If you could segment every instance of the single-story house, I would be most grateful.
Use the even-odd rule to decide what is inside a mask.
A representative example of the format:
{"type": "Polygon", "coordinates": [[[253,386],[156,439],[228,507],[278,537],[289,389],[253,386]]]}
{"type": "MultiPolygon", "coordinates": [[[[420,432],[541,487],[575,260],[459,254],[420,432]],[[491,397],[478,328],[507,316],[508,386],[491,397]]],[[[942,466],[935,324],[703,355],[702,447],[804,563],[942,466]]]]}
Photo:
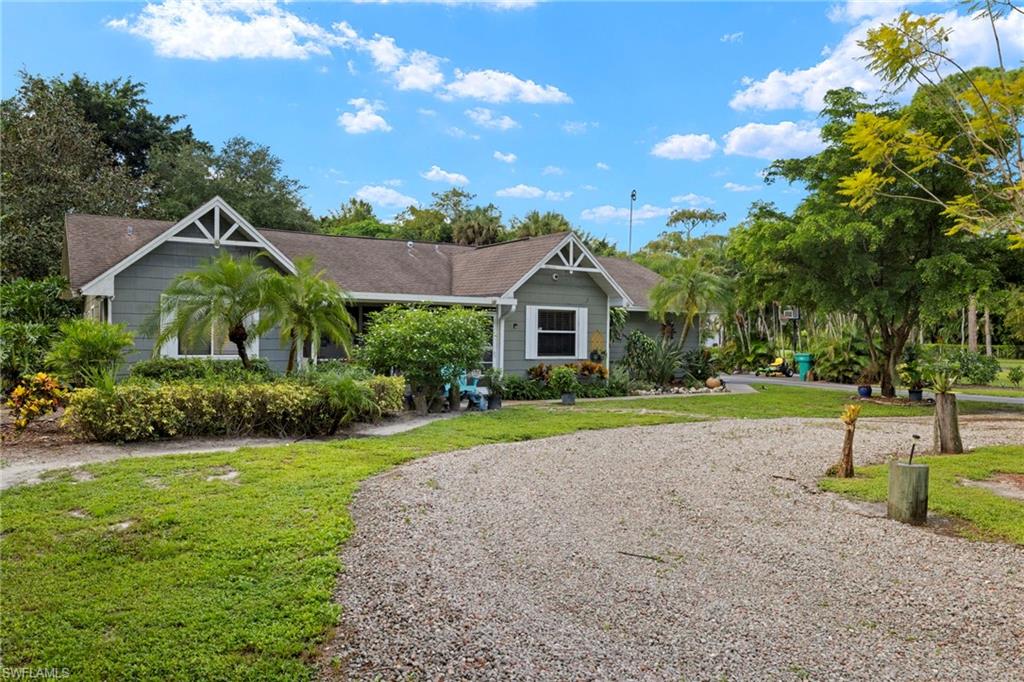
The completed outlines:
{"type": "MultiPolygon", "coordinates": [[[[648,293],[661,277],[629,259],[595,257],[575,234],[566,232],[478,247],[449,244],[326,235],[255,227],[217,196],[177,222],[78,214],[67,215],[63,267],[73,295],[85,297],[85,316],[125,325],[136,334],[135,350],[126,358],[129,364],[154,356],[153,341],[139,331],[173,278],[226,249],[233,254],[264,253],[273,267],[294,273],[294,260],[307,255],[352,297],[352,313],[362,329],[369,313],[389,304],[463,305],[492,311],[493,322],[492,348],[487,363],[519,375],[538,363],[561,364],[588,358],[595,351],[613,363],[624,355],[624,342],[610,339],[610,308],[623,306],[628,312],[627,332],[636,328],[656,337],[661,325],[648,315],[648,293]]],[[[190,347],[174,338],[155,353],[171,357],[236,357],[233,347],[211,337],[210,343],[190,347]]],[[[287,345],[274,330],[252,342],[251,354],[265,358],[274,369],[283,370],[287,360],[287,345]]],[[[340,357],[340,349],[323,348],[320,357],[340,357]]],[[[697,347],[696,333],[685,341],[688,347],[697,347]]]]}

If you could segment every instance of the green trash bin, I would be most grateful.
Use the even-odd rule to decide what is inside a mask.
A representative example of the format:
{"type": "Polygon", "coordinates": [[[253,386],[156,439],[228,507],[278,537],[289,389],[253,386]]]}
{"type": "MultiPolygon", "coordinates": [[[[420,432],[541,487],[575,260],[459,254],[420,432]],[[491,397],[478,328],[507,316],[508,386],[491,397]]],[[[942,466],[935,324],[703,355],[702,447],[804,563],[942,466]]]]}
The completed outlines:
{"type": "Polygon", "coordinates": [[[809,353],[795,353],[794,358],[797,365],[800,381],[806,381],[808,373],[812,367],[813,361],[813,355],[809,353]]]}

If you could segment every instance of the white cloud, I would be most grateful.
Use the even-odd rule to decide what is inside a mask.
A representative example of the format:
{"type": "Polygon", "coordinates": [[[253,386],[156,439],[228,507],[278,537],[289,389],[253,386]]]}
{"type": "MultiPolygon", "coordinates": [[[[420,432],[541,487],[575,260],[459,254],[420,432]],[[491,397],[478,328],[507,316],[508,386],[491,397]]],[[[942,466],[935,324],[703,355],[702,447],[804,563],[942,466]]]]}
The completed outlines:
{"type": "Polygon", "coordinates": [[[417,200],[409,196],[404,195],[390,187],[379,185],[370,185],[361,187],[355,194],[356,198],[361,199],[375,205],[394,208],[404,208],[410,205],[420,205],[417,200]]]}
{"type": "MultiPolygon", "coordinates": [[[[761,79],[744,79],[743,88],[735,93],[729,104],[735,110],[760,109],[769,110],[800,108],[816,113],[820,109],[827,90],[849,86],[872,97],[882,93],[881,83],[868,69],[863,50],[857,43],[865,38],[868,29],[893,18],[902,9],[899,3],[849,3],[841,8],[830,12],[830,18],[857,22],[834,47],[829,47],[815,66],[784,71],[777,68],[761,79]]],[[[946,46],[952,56],[965,68],[994,63],[996,56],[990,27],[987,23],[949,10],[941,15],[941,24],[951,30],[950,39],[946,46]]],[[[1012,12],[996,22],[1003,41],[1004,55],[1009,62],[1020,60],[1024,53],[1024,13],[1012,12]]]]}
{"type": "Polygon", "coordinates": [[[494,112],[490,109],[482,107],[477,107],[465,111],[465,115],[477,125],[484,128],[505,131],[519,127],[519,123],[513,119],[506,115],[496,116],[494,112]]]}
{"type": "Polygon", "coordinates": [[[417,111],[420,114],[424,116],[428,116],[432,117],[437,115],[437,111],[432,109],[426,108],[418,108],[417,111]]]}
{"type": "Polygon", "coordinates": [[[888,16],[902,9],[907,3],[900,0],[846,0],[848,1],[830,7],[827,13],[829,20],[836,23],[843,22],[856,22],[866,18],[875,18],[883,16],[888,16]]]}
{"type": "Polygon", "coordinates": [[[688,193],[681,195],[673,196],[670,202],[677,204],[686,204],[691,207],[708,206],[715,204],[714,200],[709,197],[692,193],[688,193]]]}
{"type": "Polygon", "coordinates": [[[388,179],[382,182],[383,184],[391,187],[400,187],[404,182],[400,179],[388,179]]]}
{"type": "Polygon", "coordinates": [[[420,173],[421,177],[427,180],[435,182],[442,182],[453,185],[464,185],[469,184],[469,179],[464,175],[460,173],[445,171],[435,164],[427,171],[420,173]]]}
{"type": "Polygon", "coordinates": [[[571,103],[572,99],[565,93],[553,85],[541,85],[531,80],[524,80],[510,73],[489,69],[464,72],[457,68],[454,73],[456,79],[445,86],[445,96],[452,98],[471,98],[492,103],[502,103],[512,101],[534,104],[551,103],[571,103]]]}
{"type": "Polygon", "coordinates": [[[559,201],[571,197],[573,193],[570,191],[561,192],[551,191],[547,191],[537,187],[524,184],[517,184],[519,185],[498,190],[495,194],[499,197],[510,198],[519,198],[532,199],[543,198],[554,201],[559,201]]]}
{"type": "Polygon", "coordinates": [[[607,171],[611,169],[610,165],[602,161],[600,161],[595,164],[596,168],[600,170],[607,171]]]}
{"type": "Polygon", "coordinates": [[[575,121],[564,121],[561,127],[564,132],[573,135],[578,135],[586,133],[589,129],[599,127],[599,122],[575,121]]]}
{"type": "Polygon", "coordinates": [[[318,67],[317,71],[321,74],[328,74],[329,72],[329,67],[325,65],[321,65],[323,66],[318,67]]]}
{"type": "Polygon", "coordinates": [[[663,158],[676,160],[683,159],[698,161],[704,160],[711,157],[713,153],[717,148],[717,144],[708,134],[674,134],[655,144],[650,153],[655,156],[663,158]]]}
{"type": "Polygon", "coordinates": [[[748,192],[757,191],[761,188],[758,186],[738,184],[733,182],[726,182],[723,186],[724,189],[733,192],[748,192]]]}
{"type": "Polygon", "coordinates": [[[499,151],[495,151],[493,154],[493,158],[502,162],[509,164],[515,163],[518,158],[516,154],[512,153],[503,153],[499,151]]]}
{"type": "Polygon", "coordinates": [[[353,60],[350,59],[346,61],[346,67],[350,75],[357,75],[358,71],[355,65],[353,60]]]}
{"type": "Polygon", "coordinates": [[[456,139],[467,139],[480,140],[480,135],[469,133],[460,127],[454,126],[450,126],[445,130],[445,134],[456,139]]]}
{"type": "Polygon", "coordinates": [[[356,112],[344,112],[338,118],[338,124],[342,126],[348,134],[363,134],[375,131],[389,132],[393,129],[378,112],[385,109],[380,102],[371,102],[364,98],[349,99],[349,104],[356,108],[356,112]]]}
{"type": "Polygon", "coordinates": [[[586,184],[581,186],[581,190],[582,189],[586,191],[596,191],[598,188],[595,186],[590,184],[586,184]]]}
{"type": "Polygon", "coordinates": [[[822,150],[825,146],[820,137],[820,129],[813,122],[807,121],[800,122],[784,121],[776,124],[749,123],[733,129],[724,136],[725,143],[724,150],[725,154],[751,157],[769,160],[808,156],[822,150]]]}
{"type": "Polygon", "coordinates": [[[730,43],[738,42],[742,42],[744,32],[740,31],[741,32],[728,33],[723,35],[720,39],[721,42],[730,43]]]}
{"type": "Polygon", "coordinates": [[[402,4],[407,3],[428,4],[437,4],[449,6],[478,6],[497,11],[512,11],[528,9],[534,7],[538,4],[537,0],[353,0],[357,4],[402,4]]]}
{"type": "Polygon", "coordinates": [[[161,3],[147,3],[135,17],[115,19],[107,22],[107,27],[144,38],[152,44],[157,55],[164,57],[210,60],[229,58],[260,58],[305,59],[313,55],[328,55],[333,47],[346,47],[349,41],[347,36],[329,31],[280,8],[273,1],[253,2],[204,2],[200,0],[167,0],[161,3]]]}
{"type": "Polygon", "coordinates": [[[551,165],[547,165],[542,171],[542,175],[557,175],[559,176],[564,175],[564,170],[557,166],[551,165]]]}
{"type": "MultiPolygon", "coordinates": [[[[617,207],[610,205],[603,205],[583,210],[581,214],[582,219],[596,222],[625,221],[629,220],[629,207],[617,207]]],[[[649,219],[668,217],[672,209],[647,204],[633,208],[633,223],[639,223],[649,219]]]]}
{"type": "Polygon", "coordinates": [[[441,59],[424,51],[416,51],[411,54],[408,62],[397,68],[394,73],[396,84],[399,90],[412,90],[431,91],[444,82],[444,77],[440,70],[441,59]]]}

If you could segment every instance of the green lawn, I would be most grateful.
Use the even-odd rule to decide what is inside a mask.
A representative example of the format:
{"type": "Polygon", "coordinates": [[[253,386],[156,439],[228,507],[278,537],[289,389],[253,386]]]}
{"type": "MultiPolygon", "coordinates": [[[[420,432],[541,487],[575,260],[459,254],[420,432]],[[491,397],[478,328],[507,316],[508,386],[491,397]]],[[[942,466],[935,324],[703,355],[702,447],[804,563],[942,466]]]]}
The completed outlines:
{"type": "MultiPolygon", "coordinates": [[[[985,480],[997,473],[1024,474],[1024,446],[983,447],[968,454],[918,457],[914,462],[929,464],[929,511],[966,520],[970,525],[964,530],[967,535],[982,539],[1001,539],[1024,545],[1024,503],[1005,498],[983,489],[960,485],[960,479],[985,480]]],[[[852,479],[823,479],[820,486],[824,489],[871,501],[882,502],[886,500],[888,464],[857,468],[857,477],[852,479]]]]}
{"type": "MultiPolygon", "coordinates": [[[[0,593],[0,642],[5,667],[36,666],[67,667],[75,679],[308,679],[312,674],[311,658],[339,616],[331,595],[340,566],[338,551],[353,528],[346,508],[361,479],[412,458],[489,443],[541,438],[580,430],[680,422],[714,417],[837,416],[846,396],[828,391],[772,386],[757,394],[582,403],[577,409],[533,405],[436,422],[407,433],[388,437],[246,449],[237,452],[125,460],[86,467],[95,479],[78,483],[66,472],[41,485],[11,489],[1,495],[0,544],[3,589],[0,593]],[[207,478],[235,472],[237,479],[207,478]]],[[[928,409],[867,405],[864,413],[874,416],[928,414],[928,409]]]]}

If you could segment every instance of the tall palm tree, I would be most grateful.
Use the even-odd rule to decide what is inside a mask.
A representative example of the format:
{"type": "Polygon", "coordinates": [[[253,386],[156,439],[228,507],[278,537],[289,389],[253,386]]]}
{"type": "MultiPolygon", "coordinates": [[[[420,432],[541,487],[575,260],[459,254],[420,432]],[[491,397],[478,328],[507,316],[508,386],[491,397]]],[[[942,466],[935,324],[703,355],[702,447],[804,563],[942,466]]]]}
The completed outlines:
{"type": "Polygon", "coordinates": [[[666,323],[669,315],[674,315],[684,323],[680,342],[684,342],[697,315],[710,309],[723,300],[726,290],[726,280],[712,270],[699,257],[679,258],[666,273],[666,278],[655,286],[651,291],[651,316],[666,323]]]}
{"type": "Polygon", "coordinates": [[[548,211],[543,214],[536,210],[527,213],[522,219],[514,220],[511,228],[516,237],[531,237],[563,232],[568,232],[574,229],[564,215],[553,211],[548,211]]]}
{"type": "Polygon", "coordinates": [[[177,338],[193,343],[212,340],[214,329],[220,333],[226,331],[227,339],[235,345],[243,366],[249,369],[250,361],[246,347],[247,341],[270,328],[268,295],[275,273],[257,261],[266,254],[254,254],[244,258],[236,258],[224,251],[219,257],[207,260],[194,270],[177,275],[161,296],[160,304],[145,322],[143,329],[147,334],[155,337],[154,354],[168,341],[177,338]]]}
{"type": "Polygon", "coordinates": [[[495,243],[503,239],[505,230],[501,222],[501,214],[494,205],[478,206],[463,212],[452,224],[453,239],[458,244],[479,246],[495,243]]]}
{"type": "Polygon", "coordinates": [[[316,362],[322,341],[326,338],[339,345],[348,353],[351,348],[355,322],[345,305],[349,302],[347,294],[335,283],[323,277],[323,271],[315,271],[312,257],[295,259],[296,271],[295,275],[282,275],[275,277],[270,290],[270,320],[279,326],[281,337],[289,342],[287,373],[294,371],[299,350],[308,342],[311,349],[311,361],[316,362]]]}

